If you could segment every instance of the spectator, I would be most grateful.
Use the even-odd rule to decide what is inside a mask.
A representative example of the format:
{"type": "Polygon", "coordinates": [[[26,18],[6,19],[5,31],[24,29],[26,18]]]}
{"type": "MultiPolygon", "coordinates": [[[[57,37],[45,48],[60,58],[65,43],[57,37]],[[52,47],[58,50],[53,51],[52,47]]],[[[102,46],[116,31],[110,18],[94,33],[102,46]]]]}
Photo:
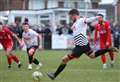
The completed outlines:
{"type": "Polygon", "coordinates": [[[118,48],[119,50],[120,42],[120,24],[116,24],[112,30],[113,37],[114,47],[118,48]]]}
{"type": "Polygon", "coordinates": [[[28,18],[25,18],[24,21],[24,23],[28,23],[29,25],[29,21],[28,18]]]}
{"type": "MultiPolygon", "coordinates": [[[[10,30],[14,33],[20,38],[21,38],[22,31],[21,30],[20,26],[18,24],[14,23],[10,28],[10,30]]],[[[13,50],[16,50],[18,46],[18,42],[17,42],[16,38],[13,37],[13,41],[14,45],[13,46],[13,50]]]]}
{"type": "Polygon", "coordinates": [[[44,48],[47,49],[51,49],[51,33],[52,33],[50,29],[51,26],[48,24],[47,24],[44,30],[44,48]]]}
{"type": "Polygon", "coordinates": [[[62,27],[58,26],[57,30],[56,28],[56,33],[59,35],[63,34],[62,33],[62,27]]]}
{"type": "Polygon", "coordinates": [[[51,34],[50,26],[51,27],[49,24],[47,24],[44,30],[45,35],[47,35],[51,34]]]}

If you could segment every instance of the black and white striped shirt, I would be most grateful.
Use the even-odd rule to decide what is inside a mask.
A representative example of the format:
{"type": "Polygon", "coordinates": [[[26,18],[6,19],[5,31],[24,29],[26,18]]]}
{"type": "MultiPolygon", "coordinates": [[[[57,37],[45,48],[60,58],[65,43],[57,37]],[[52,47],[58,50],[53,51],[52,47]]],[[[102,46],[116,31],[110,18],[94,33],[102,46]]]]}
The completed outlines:
{"type": "Polygon", "coordinates": [[[90,22],[96,20],[96,17],[94,17],[87,19],[81,18],[77,20],[76,21],[71,28],[72,28],[73,32],[74,40],[74,44],[76,45],[83,46],[88,44],[88,41],[86,33],[88,32],[86,32],[87,30],[87,24],[84,22],[90,22]]]}
{"type": "Polygon", "coordinates": [[[74,36],[74,41],[75,45],[83,46],[88,44],[88,40],[84,35],[80,34],[76,35],[78,36],[74,36]]]}

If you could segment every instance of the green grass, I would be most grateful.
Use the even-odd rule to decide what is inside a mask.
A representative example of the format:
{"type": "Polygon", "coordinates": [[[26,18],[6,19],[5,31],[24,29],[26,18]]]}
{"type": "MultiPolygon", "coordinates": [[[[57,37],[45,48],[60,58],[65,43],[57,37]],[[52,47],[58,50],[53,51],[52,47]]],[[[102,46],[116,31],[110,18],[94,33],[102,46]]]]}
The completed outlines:
{"type": "MultiPolygon", "coordinates": [[[[62,51],[54,50],[46,50],[44,51],[39,51],[36,53],[36,57],[43,63],[43,66],[39,71],[43,73],[44,76],[40,82],[120,82],[120,54],[118,55],[116,55],[115,67],[113,68],[108,67],[108,69],[104,70],[102,69],[102,65],[100,59],[100,57],[96,59],[91,59],[86,56],[87,55],[82,55],[81,58],[73,61],[70,61],[65,69],[55,80],[56,81],[52,81],[47,77],[46,73],[48,72],[52,72],[55,71],[58,66],[63,55],[67,54],[70,51],[60,50],[62,51]]],[[[6,57],[5,56],[3,52],[1,50],[0,55],[0,82],[36,82],[32,80],[32,74],[35,70],[36,66],[34,64],[33,66],[33,70],[28,70],[27,67],[28,61],[27,56],[25,52],[16,51],[17,55],[20,57],[23,64],[23,67],[20,69],[17,68],[16,63],[13,63],[12,65],[12,69],[8,70],[7,67],[6,57]]],[[[107,63],[109,66],[109,56],[108,59],[107,63]]]]}

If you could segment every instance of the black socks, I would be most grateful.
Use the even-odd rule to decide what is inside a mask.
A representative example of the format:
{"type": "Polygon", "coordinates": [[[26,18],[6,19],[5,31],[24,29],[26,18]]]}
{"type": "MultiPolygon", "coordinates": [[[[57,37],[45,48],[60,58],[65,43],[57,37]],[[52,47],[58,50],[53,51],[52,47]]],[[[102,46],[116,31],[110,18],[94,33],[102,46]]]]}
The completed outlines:
{"type": "Polygon", "coordinates": [[[58,68],[54,74],[55,77],[57,77],[57,75],[58,75],[63,71],[66,66],[66,64],[61,64],[58,68]]]}
{"type": "Polygon", "coordinates": [[[37,65],[39,64],[39,61],[35,58],[34,57],[33,63],[37,65]]]}
{"type": "Polygon", "coordinates": [[[109,49],[101,49],[95,52],[95,57],[97,57],[106,53],[110,51],[109,49]]]}
{"type": "Polygon", "coordinates": [[[35,57],[33,60],[33,56],[28,56],[29,60],[29,64],[32,64],[32,62],[37,65],[39,64],[39,62],[35,57]]]}
{"type": "Polygon", "coordinates": [[[28,56],[29,60],[29,64],[32,64],[33,60],[33,56],[28,56]]]}

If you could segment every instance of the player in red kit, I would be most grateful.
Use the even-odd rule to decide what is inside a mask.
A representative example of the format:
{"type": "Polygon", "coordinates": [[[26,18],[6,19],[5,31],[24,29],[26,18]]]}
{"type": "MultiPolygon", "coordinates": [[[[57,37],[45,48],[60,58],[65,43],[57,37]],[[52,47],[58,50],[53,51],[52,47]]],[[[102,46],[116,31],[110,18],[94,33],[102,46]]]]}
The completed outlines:
{"type": "MultiPolygon", "coordinates": [[[[104,20],[103,18],[105,17],[101,14],[98,14],[98,16],[100,16],[98,20],[98,23],[96,24],[94,38],[94,42],[95,48],[97,44],[97,39],[99,34],[99,40],[101,50],[102,49],[107,47],[111,47],[112,45],[112,41],[111,37],[112,39],[111,34],[111,28],[109,22],[104,20]]],[[[103,65],[103,69],[107,68],[106,61],[106,56],[104,55],[102,55],[101,58],[103,65]]],[[[111,63],[111,67],[113,67],[114,59],[114,53],[113,52],[109,52],[110,58],[111,60],[110,65],[111,63]]]]}
{"type": "Polygon", "coordinates": [[[11,68],[12,61],[14,61],[18,64],[18,68],[22,67],[21,66],[20,60],[19,60],[17,56],[16,58],[16,55],[12,53],[13,42],[12,37],[13,35],[19,42],[20,44],[20,41],[18,37],[7,28],[7,26],[3,26],[3,25],[0,21],[0,42],[3,47],[7,57],[8,63],[8,68],[11,68]]]}

